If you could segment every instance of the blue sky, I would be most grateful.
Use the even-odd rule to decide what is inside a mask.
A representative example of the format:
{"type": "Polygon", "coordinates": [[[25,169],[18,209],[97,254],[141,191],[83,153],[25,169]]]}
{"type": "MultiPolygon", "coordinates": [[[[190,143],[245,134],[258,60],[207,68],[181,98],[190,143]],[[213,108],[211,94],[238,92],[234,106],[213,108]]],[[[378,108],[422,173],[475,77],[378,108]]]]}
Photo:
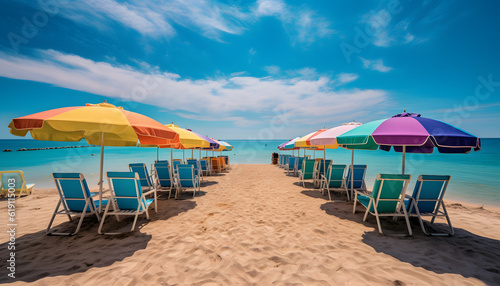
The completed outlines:
{"type": "Polygon", "coordinates": [[[0,138],[13,138],[7,127],[11,119],[52,108],[108,101],[133,111],[145,114],[165,124],[172,122],[200,133],[222,139],[281,139],[303,135],[324,127],[333,127],[347,121],[367,122],[389,117],[404,110],[448,122],[481,137],[500,137],[500,36],[498,32],[500,5],[498,1],[328,1],[241,0],[99,1],[11,1],[1,0],[0,20],[0,81],[3,109],[0,115],[0,138]]]}

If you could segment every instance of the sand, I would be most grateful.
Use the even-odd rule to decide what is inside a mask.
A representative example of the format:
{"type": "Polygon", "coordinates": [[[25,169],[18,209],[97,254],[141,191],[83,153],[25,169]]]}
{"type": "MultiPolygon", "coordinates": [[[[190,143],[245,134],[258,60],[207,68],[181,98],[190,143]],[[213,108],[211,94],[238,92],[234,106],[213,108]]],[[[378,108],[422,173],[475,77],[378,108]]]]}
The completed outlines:
{"type": "MultiPolygon", "coordinates": [[[[138,222],[139,228],[134,232],[116,236],[105,236],[97,234],[98,223],[95,217],[86,218],[79,234],[72,237],[45,236],[45,230],[58,198],[55,190],[35,190],[34,195],[17,200],[17,247],[16,254],[17,270],[15,279],[9,278],[3,262],[0,272],[0,283],[50,285],[112,285],[500,285],[500,209],[447,202],[448,208],[456,233],[454,237],[427,237],[420,229],[417,221],[413,221],[414,236],[406,238],[379,235],[374,217],[370,216],[366,222],[362,222],[362,211],[352,214],[352,203],[340,201],[342,195],[334,198],[339,201],[331,202],[310,184],[304,188],[297,184],[298,178],[284,175],[283,170],[271,165],[234,165],[230,173],[206,178],[200,194],[194,199],[187,192],[178,200],[160,198],[158,202],[159,210],[148,222],[143,215],[138,222]]],[[[114,218],[108,218],[104,228],[126,230],[131,224],[131,218],[117,224],[114,218]]],[[[405,233],[405,225],[402,221],[383,220],[390,232],[405,233]]],[[[6,231],[2,230],[0,237],[0,261],[8,259],[6,231]]],[[[59,216],[54,225],[59,231],[70,230],[77,224],[68,222],[64,216],[59,216]]],[[[3,230],[6,224],[7,202],[2,200],[0,206],[3,230]]],[[[440,223],[435,229],[443,229],[440,223]]]]}

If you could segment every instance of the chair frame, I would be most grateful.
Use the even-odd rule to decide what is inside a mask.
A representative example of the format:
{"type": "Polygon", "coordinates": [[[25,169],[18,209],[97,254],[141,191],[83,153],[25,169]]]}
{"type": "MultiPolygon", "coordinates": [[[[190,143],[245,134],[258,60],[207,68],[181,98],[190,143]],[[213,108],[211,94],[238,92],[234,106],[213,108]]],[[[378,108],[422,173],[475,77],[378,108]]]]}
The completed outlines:
{"type": "Polygon", "coordinates": [[[25,175],[24,177],[24,172],[20,170],[14,170],[12,171],[0,171],[0,181],[2,181],[0,185],[0,194],[3,194],[4,192],[8,193],[8,189],[4,189],[3,187],[2,174],[16,173],[20,175],[23,181],[20,189],[15,189],[16,194],[18,191],[18,199],[23,193],[23,192],[27,194],[25,195],[30,195],[35,185],[36,184],[26,184],[25,175]]]}
{"type": "Polygon", "coordinates": [[[138,166],[142,165],[144,173],[146,176],[146,178],[141,178],[139,174],[139,176],[141,180],[145,179],[147,181],[148,185],[146,186],[142,186],[142,182],[141,185],[142,187],[148,191],[149,191],[152,189],[154,189],[154,185],[153,174],[148,172],[146,164],[142,163],[131,163],[130,165],[129,163],[129,168],[130,172],[136,172],[132,169],[132,165],[136,166],[134,167],[140,167],[138,166]]]}
{"type": "MultiPolygon", "coordinates": [[[[178,196],[183,189],[193,189],[193,199],[196,195],[196,190],[200,191],[201,190],[200,183],[200,179],[195,175],[194,170],[194,166],[190,164],[182,164],[185,165],[189,165],[191,168],[191,179],[186,179],[181,179],[180,174],[180,172],[177,172],[177,190],[175,198],[178,199],[178,196]],[[182,181],[188,181],[186,180],[191,180],[192,182],[193,187],[183,187],[182,185],[182,181]]],[[[180,168],[188,168],[190,167],[184,166],[180,168]]],[[[179,166],[176,168],[179,169],[179,166]]]]}
{"type": "MultiPolygon", "coordinates": [[[[353,188],[353,190],[351,193],[351,181],[349,177],[349,175],[351,171],[351,165],[348,165],[348,168],[346,172],[346,186],[348,190],[352,199],[354,196],[354,191],[356,190],[361,191],[365,191],[366,193],[367,189],[365,179],[366,175],[367,167],[366,165],[353,165],[353,170],[355,173],[355,170],[363,169],[364,170],[363,173],[361,187],[359,188],[353,188]],[[365,166],[363,168],[359,167],[361,166],[365,166]]],[[[360,181],[358,180],[353,180],[356,181],[360,181]]]]}
{"type": "Polygon", "coordinates": [[[302,169],[298,171],[299,177],[299,183],[301,182],[303,186],[304,188],[305,186],[305,180],[313,180],[314,178],[313,173],[314,175],[314,168],[315,161],[311,159],[304,159],[302,165],[302,169]],[[314,163],[313,166],[313,171],[310,173],[308,172],[306,173],[304,169],[305,167],[306,162],[308,162],[308,161],[314,163]],[[310,174],[311,174],[311,179],[304,179],[304,178],[306,174],[310,174]]]}
{"type": "Polygon", "coordinates": [[[150,219],[148,210],[149,206],[145,204],[146,196],[150,194],[154,194],[155,213],[157,213],[157,190],[153,188],[153,189],[147,192],[142,192],[142,190],[139,190],[138,186],[141,186],[139,174],[134,171],[135,175],[133,178],[127,177],[109,177],[107,174],[108,183],[110,188],[111,194],[98,229],[98,234],[111,235],[122,234],[120,233],[110,233],[112,232],[104,233],[102,232],[102,228],[104,224],[107,215],[114,215],[119,222],[120,220],[120,216],[128,216],[135,215],[134,220],[130,231],[134,231],[137,221],[139,215],[145,213],[148,221],[150,219]],[[114,186],[112,183],[114,179],[125,179],[134,180],[134,184],[136,193],[136,196],[132,197],[122,196],[116,196],[114,186]],[[120,210],[116,200],[117,198],[132,199],[136,198],[138,201],[138,207],[135,211],[127,209],[128,210],[120,210]],[[109,213],[109,207],[112,203],[113,207],[113,211],[109,213]],[[142,195],[138,196],[141,191],[142,195]],[[141,207],[143,208],[141,211],[141,207]]]}
{"type": "MultiPolygon", "coordinates": [[[[378,229],[380,234],[384,235],[383,231],[381,226],[380,217],[385,216],[392,216],[394,220],[398,217],[403,216],[405,219],[407,225],[409,236],[412,236],[412,231],[411,226],[409,220],[409,216],[406,210],[404,202],[405,195],[409,182],[411,178],[411,175],[406,175],[409,179],[401,179],[381,178],[386,174],[380,174],[376,176],[376,181],[381,181],[377,193],[377,197],[375,198],[370,194],[361,191],[355,190],[355,195],[353,209],[353,215],[356,211],[356,206],[358,198],[358,194],[368,197],[370,200],[366,209],[363,219],[365,222],[369,213],[375,216],[377,221],[378,229]],[[395,199],[381,199],[380,196],[381,196],[385,180],[386,181],[403,181],[403,185],[400,192],[399,198],[395,199]],[[387,213],[378,213],[378,204],[382,201],[394,201],[398,203],[395,208],[395,212],[387,213]],[[374,211],[372,213],[370,210],[373,204],[374,211]]],[[[408,236],[406,235],[399,235],[393,234],[393,236],[408,236]]],[[[361,202],[360,204],[365,207],[361,202]]]]}
{"type": "MultiPolygon", "coordinates": [[[[323,159],[317,160],[316,158],[315,166],[313,170],[313,176],[314,184],[315,188],[321,187],[321,181],[322,183],[321,174],[321,168],[320,163],[321,165],[325,164],[325,159],[323,159]]],[[[330,162],[326,164],[325,169],[323,173],[324,174],[329,167],[333,162],[334,161],[330,159],[326,159],[326,161],[330,161],[330,162]]]]}
{"type": "Polygon", "coordinates": [[[55,178],[53,173],[53,178],[60,197],[46,231],[46,235],[71,236],[76,235],[79,231],[86,215],[90,215],[95,214],[99,222],[101,221],[98,210],[92,198],[98,195],[97,193],[93,193],[89,191],[89,197],[85,191],[87,189],[88,191],[88,186],[85,186],[85,180],[84,175],[80,173],[78,178],[55,178]],[[57,215],[66,215],[71,223],[73,220],[72,215],[79,215],[80,217],[78,224],[75,231],[71,233],[50,232],[51,227],[56,216],[57,215]],[[83,196],[83,198],[66,198],[60,184],[61,180],[79,180],[83,196]],[[70,210],[66,202],[70,200],[73,201],[85,201],[85,205],[82,211],[74,211],[70,210]],[[89,212],[87,212],[87,208],[91,208],[89,212]],[[62,204],[62,210],[60,208],[62,204]]]}
{"type": "Polygon", "coordinates": [[[450,176],[419,175],[418,180],[419,184],[417,183],[418,188],[416,191],[416,195],[414,198],[413,193],[411,196],[407,195],[406,198],[410,200],[408,207],[408,212],[410,216],[417,216],[422,230],[426,235],[435,236],[454,236],[454,229],[452,225],[443,199],[451,178],[450,176]],[[447,221],[450,232],[448,233],[432,233],[426,230],[422,216],[431,216],[432,218],[430,223],[433,224],[436,217],[445,217],[447,221]],[[420,199],[421,191],[425,181],[443,182],[439,195],[436,199],[420,199]],[[421,213],[418,207],[417,208],[419,202],[436,202],[435,208],[433,212],[429,213],[421,213]],[[430,179],[428,178],[424,179],[424,177],[449,177],[446,180],[442,179],[430,179]],[[413,213],[413,209],[415,209],[416,214],[413,213]]]}
{"type": "Polygon", "coordinates": [[[177,186],[176,182],[176,178],[173,174],[172,170],[169,165],[165,164],[160,164],[156,163],[152,165],[152,171],[154,187],[157,191],[163,190],[166,188],[168,188],[169,196],[168,194],[168,199],[172,198],[171,197],[172,190],[176,190],[176,186],[177,186]],[[161,180],[158,174],[158,170],[156,169],[159,167],[168,169],[170,180],[171,182],[169,187],[162,187],[160,180],[161,180]]]}
{"type": "Polygon", "coordinates": [[[347,195],[347,200],[349,201],[350,199],[349,192],[346,185],[346,165],[332,164],[330,164],[327,171],[327,175],[325,178],[324,174],[321,174],[321,183],[320,185],[322,194],[324,195],[325,190],[328,192],[329,200],[332,201],[330,190],[338,190],[345,191],[347,195]],[[343,167],[343,171],[342,178],[339,180],[332,180],[331,175],[334,169],[342,169],[339,167],[343,167]],[[342,186],[338,187],[330,187],[330,183],[334,181],[340,181],[342,186]]]}

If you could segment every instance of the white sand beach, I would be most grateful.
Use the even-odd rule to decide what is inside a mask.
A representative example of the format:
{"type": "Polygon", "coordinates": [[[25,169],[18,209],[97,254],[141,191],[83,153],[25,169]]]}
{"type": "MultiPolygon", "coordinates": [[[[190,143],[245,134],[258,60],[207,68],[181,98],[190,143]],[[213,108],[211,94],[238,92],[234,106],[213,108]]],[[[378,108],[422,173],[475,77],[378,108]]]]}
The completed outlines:
{"type": "MultiPolygon", "coordinates": [[[[159,213],[151,212],[151,220],[147,221],[144,215],[138,221],[139,229],[134,232],[116,236],[104,236],[97,233],[98,223],[95,217],[86,218],[78,235],[71,237],[45,236],[45,230],[58,200],[56,189],[35,189],[34,194],[17,200],[16,279],[7,277],[6,267],[1,267],[0,284],[19,285],[29,284],[42,285],[111,285],[500,285],[500,209],[447,201],[447,205],[456,234],[452,237],[428,237],[421,230],[416,220],[412,220],[414,236],[403,238],[379,235],[373,215],[363,222],[362,207],[357,214],[352,214],[352,203],[340,201],[331,202],[309,183],[305,188],[297,184],[298,178],[285,175],[282,169],[269,165],[234,165],[229,173],[205,178],[200,194],[193,198],[190,193],[183,194],[180,200],[166,200],[162,194],[158,202],[159,213]]],[[[105,228],[125,230],[131,226],[132,217],[117,223],[113,216],[106,219],[105,228]]],[[[404,233],[406,228],[402,219],[395,223],[388,219],[383,221],[390,232],[404,233]]],[[[7,244],[9,237],[3,229],[0,235],[0,260],[8,259],[7,244]]],[[[72,230],[77,222],[69,223],[65,216],[59,216],[53,226],[59,230],[72,230]]],[[[7,211],[7,200],[0,200],[0,211],[5,219],[7,211]]],[[[7,228],[2,218],[2,228],[7,228]]],[[[374,182],[367,182],[370,188],[374,182]]]]}

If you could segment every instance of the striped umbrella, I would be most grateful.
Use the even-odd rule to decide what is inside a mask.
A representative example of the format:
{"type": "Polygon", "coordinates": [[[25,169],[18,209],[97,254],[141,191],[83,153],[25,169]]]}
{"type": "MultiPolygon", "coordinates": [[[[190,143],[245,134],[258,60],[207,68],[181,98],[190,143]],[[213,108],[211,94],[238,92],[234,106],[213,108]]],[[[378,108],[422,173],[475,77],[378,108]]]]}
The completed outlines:
{"type": "Polygon", "coordinates": [[[10,131],[13,135],[24,136],[29,132],[34,139],[38,140],[61,141],[81,141],[84,137],[89,144],[101,146],[100,169],[100,177],[99,184],[100,188],[99,211],[101,210],[102,203],[104,146],[136,146],[138,141],[142,144],[174,144],[179,142],[178,134],[155,120],[143,115],[125,110],[121,107],[117,107],[106,102],[98,104],[88,104],[84,106],[59,108],[13,119],[9,125],[10,131]]]}

